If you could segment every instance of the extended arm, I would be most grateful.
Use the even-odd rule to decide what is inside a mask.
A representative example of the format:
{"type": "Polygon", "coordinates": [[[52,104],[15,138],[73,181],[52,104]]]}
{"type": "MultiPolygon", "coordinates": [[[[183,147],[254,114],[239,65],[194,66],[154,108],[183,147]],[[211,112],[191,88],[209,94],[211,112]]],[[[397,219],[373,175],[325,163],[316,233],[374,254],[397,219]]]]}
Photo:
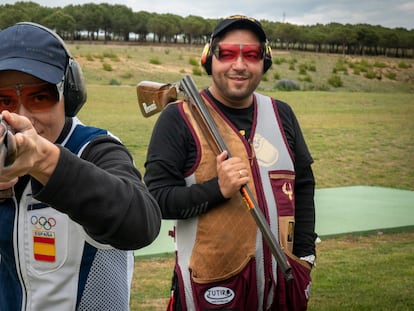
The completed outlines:
{"type": "Polygon", "coordinates": [[[160,229],[161,216],[158,205],[144,185],[141,180],[141,176],[135,167],[131,156],[125,147],[116,140],[107,136],[103,136],[90,142],[80,158],[64,148],[52,143],[36,133],[30,121],[24,117],[3,112],[5,119],[16,132],[14,136],[17,151],[15,161],[2,171],[0,182],[1,189],[5,189],[15,184],[21,176],[30,175],[33,181],[33,193],[35,198],[66,214],[81,225],[90,236],[100,242],[109,244],[122,249],[136,249],[147,245],[155,239],[160,229]]]}
{"type": "Polygon", "coordinates": [[[107,243],[121,249],[135,249],[143,247],[151,243],[159,233],[161,216],[157,203],[141,181],[141,176],[133,165],[131,157],[126,148],[112,139],[107,138],[94,140],[83,153],[84,160],[80,158],[61,147],[61,154],[55,170],[47,184],[36,194],[36,198],[51,205],[58,210],[67,214],[75,221],[81,224],[91,237],[102,243],[107,243]]]}

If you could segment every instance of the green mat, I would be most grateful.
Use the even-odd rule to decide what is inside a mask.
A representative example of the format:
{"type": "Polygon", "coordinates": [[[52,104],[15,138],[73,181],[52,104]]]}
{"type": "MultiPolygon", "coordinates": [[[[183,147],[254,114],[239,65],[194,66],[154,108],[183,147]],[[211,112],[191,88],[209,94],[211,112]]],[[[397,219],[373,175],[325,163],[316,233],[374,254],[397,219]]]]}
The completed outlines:
{"type": "MultiPolygon", "coordinates": [[[[320,237],[358,232],[367,232],[375,230],[386,230],[400,228],[410,227],[414,226],[414,191],[403,190],[380,187],[354,186],[348,187],[317,189],[315,194],[316,216],[316,231],[320,237]]],[[[160,234],[152,244],[135,252],[136,256],[142,256],[174,252],[174,247],[173,239],[168,235],[168,231],[173,229],[174,221],[170,220],[163,220],[160,234]]]]}
{"type": "Polygon", "coordinates": [[[321,236],[386,229],[398,228],[414,226],[414,191],[394,189],[379,187],[353,186],[340,188],[323,189],[316,191],[315,199],[316,205],[316,231],[321,236]]]}

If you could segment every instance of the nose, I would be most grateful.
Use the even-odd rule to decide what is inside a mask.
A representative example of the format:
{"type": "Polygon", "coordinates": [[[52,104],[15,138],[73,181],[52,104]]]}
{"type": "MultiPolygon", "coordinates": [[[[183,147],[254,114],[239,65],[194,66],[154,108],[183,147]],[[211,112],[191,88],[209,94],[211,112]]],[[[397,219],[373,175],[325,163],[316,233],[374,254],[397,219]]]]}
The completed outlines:
{"type": "Polygon", "coordinates": [[[245,69],[247,65],[246,66],[246,62],[243,57],[242,53],[240,53],[237,58],[233,63],[233,68],[236,69],[240,70],[241,69],[245,69]]]}
{"type": "Polygon", "coordinates": [[[18,99],[18,103],[16,108],[15,113],[20,114],[18,115],[28,116],[30,113],[26,107],[25,106],[23,102],[23,100],[20,94],[17,94],[18,99]]]}

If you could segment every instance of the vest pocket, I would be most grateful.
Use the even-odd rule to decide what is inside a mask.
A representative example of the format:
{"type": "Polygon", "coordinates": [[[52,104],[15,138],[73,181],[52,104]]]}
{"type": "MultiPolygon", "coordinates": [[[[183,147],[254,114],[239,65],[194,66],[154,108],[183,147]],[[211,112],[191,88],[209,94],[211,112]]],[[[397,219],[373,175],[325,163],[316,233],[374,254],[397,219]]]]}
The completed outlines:
{"type": "Polygon", "coordinates": [[[283,170],[269,171],[269,178],[276,204],[278,218],[279,232],[279,241],[282,247],[292,253],[294,238],[294,228],[295,222],[294,218],[295,210],[295,188],[294,190],[295,174],[293,171],[283,170]]]}
{"type": "Polygon", "coordinates": [[[288,283],[285,280],[281,272],[279,271],[277,287],[277,298],[274,303],[277,305],[277,310],[288,310],[293,311],[306,310],[307,308],[310,292],[312,280],[310,275],[311,271],[309,264],[301,260],[291,253],[286,252],[287,258],[292,270],[293,280],[288,283]]]}
{"type": "Polygon", "coordinates": [[[29,252],[27,255],[30,266],[33,270],[40,274],[56,270],[64,264],[67,258],[68,242],[68,217],[52,208],[47,206],[27,211],[27,229],[29,252]]]}
{"type": "Polygon", "coordinates": [[[196,310],[225,310],[244,311],[257,310],[258,306],[257,301],[256,270],[255,260],[252,258],[240,273],[225,280],[206,284],[195,283],[191,277],[191,283],[196,310]]]}

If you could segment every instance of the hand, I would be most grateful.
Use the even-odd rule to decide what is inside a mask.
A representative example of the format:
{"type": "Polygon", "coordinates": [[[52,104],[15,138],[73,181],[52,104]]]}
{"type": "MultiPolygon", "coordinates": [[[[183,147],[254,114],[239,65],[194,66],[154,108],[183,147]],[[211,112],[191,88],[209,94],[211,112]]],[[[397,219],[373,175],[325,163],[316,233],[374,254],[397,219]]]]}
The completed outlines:
{"type": "Polygon", "coordinates": [[[17,178],[24,175],[30,175],[43,184],[45,184],[54,170],[58,160],[60,151],[58,147],[38,134],[28,118],[4,110],[2,113],[3,118],[16,133],[9,138],[16,147],[16,159],[11,165],[4,167],[1,173],[0,180],[0,189],[8,183],[13,185],[17,182],[17,178]]]}
{"type": "Polygon", "coordinates": [[[242,186],[249,182],[250,178],[249,173],[244,162],[240,158],[236,157],[227,158],[227,151],[223,151],[221,154],[216,157],[218,182],[223,197],[227,198],[231,198],[235,193],[239,191],[242,186]]]}
{"type": "Polygon", "coordinates": [[[5,190],[11,188],[17,183],[18,179],[17,177],[8,181],[0,182],[0,191],[3,190],[5,190]]]}

